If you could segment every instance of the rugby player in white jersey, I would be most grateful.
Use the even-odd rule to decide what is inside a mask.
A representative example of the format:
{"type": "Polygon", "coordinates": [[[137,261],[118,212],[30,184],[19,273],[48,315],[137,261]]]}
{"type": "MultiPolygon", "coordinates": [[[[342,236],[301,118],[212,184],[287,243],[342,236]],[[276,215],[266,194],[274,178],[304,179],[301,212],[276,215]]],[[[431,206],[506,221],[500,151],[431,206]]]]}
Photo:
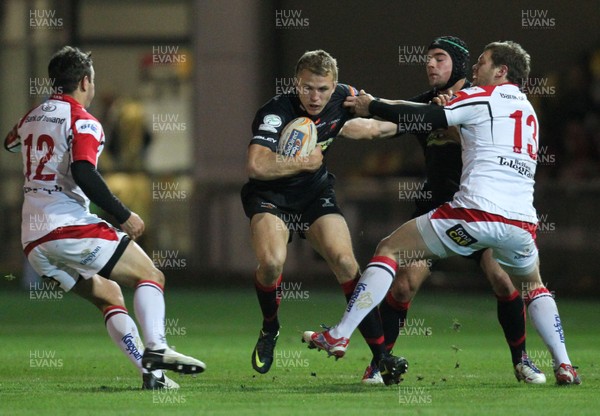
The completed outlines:
{"type": "Polygon", "coordinates": [[[91,104],[95,94],[94,71],[91,54],[66,45],[51,58],[47,71],[56,92],[45,102],[29,111],[6,138],[5,146],[21,141],[25,177],[22,216],[22,243],[24,251],[33,268],[45,280],[54,282],[66,291],[72,290],[98,307],[103,313],[110,336],[143,374],[143,388],[178,388],[177,384],[163,375],[162,368],[188,374],[203,372],[206,365],[197,359],[180,354],[168,347],[165,335],[165,305],[163,293],[165,278],[141,248],[133,240],[143,234],[145,225],[141,218],[122,204],[109,189],[96,168],[105,140],[102,126],[85,108],[91,104]],[[127,313],[118,283],[134,287],[134,309],[142,330],[145,349],[141,355],[135,341],[139,337],[136,325],[127,313]],[[117,230],[89,211],[90,200],[117,219],[121,230],[117,230]]]}
{"type": "Polygon", "coordinates": [[[554,320],[536,321],[536,328],[542,333],[555,360],[555,375],[558,384],[581,384],[580,379],[572,366],[564,345],[564,334],[556,305],[541,280],[535,236],[537,216],[533,203],[533,189],[537,155],[539,126],[535,111],[518,86],[528,77],[530,57],[519,44],[508,41],[488,44],[473,67],[473,88],[458,91],[444,107],[411,103],[388,104],[362,92],[355,104],[355,113],[360,116],[372,115],[398,124],[401,130],[408,116],[420,117],[434,129],[457,125],[461,136],[463,167],[460,186],[452,201],[406,223],[380,242],[372,259],[362,276],[339,324],[324,332],[305,331],[303,338],[310,346],[325,350],[339,358],[344,355],[352,333],[364,315],[380,303],[393,281],[403,253],[423,253],[423,259],[434,259],[460,255],[469,255],[480,249],[492,248],[494,258],[509,275],[517,287],[527,288],[526,301],[532,307],[541,309],[537,316],[555,316],[554,320]]]}

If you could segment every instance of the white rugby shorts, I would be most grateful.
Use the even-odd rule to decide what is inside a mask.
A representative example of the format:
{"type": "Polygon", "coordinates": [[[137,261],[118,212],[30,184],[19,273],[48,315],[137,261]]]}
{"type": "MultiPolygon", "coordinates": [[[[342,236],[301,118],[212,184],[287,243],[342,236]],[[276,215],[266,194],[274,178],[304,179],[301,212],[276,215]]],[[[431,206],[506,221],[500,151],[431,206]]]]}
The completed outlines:
{"type": "Polygon", "coordinates": [[[442,258],[448,257],[456,254],[464,256],[470,255],[476,251],[487,248],[492,248],[494,257],[507,273],[513,275],[523,275],[532,272],[538,264],[538,250],[535,243],[536,224],[515,220],[511,220],[498,215],[474,209],[455,207],[447,203],[417,218],[417,227],[427,246],[433,253],[442,258]]]}
{"type": "MultiPolygon", "coordinates": [[[[91,278],[105,267],[118,250],[122,239],[127,235],[104,222],[94,224],[59,227],[43,237],[28,244],[24,250],[31,265],[38,274],[57,281],[65,291],[69,291],[81,276],[86,279],[91,278]]],[[[125,250],[122,246],[120,250],[125,250]]]]}

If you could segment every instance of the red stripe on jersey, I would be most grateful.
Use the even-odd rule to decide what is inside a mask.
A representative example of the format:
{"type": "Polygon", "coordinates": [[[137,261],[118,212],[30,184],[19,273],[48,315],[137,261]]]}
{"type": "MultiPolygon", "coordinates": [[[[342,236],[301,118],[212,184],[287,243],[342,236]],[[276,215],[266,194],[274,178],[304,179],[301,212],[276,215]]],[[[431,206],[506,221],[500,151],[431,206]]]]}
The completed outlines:
{"type": "Polygon", "coordinates": [[[452,208],[448,202],[435,210],[430,219],[453,219],[462,220],[468,222],[499,222],[518,227],[530,233],[535,241],[537,225],[528,222],[509,219],[502,216],[475,209],[459,208],[452,208]]]}
{"type": "Polygon", "coordinates": [[[482,87],[473,87],[473,89],[478,88],[484,90],[481,92],[470,94],[467,93],[462,90],[458,91],[454,94],[454,98],[451,99],[445,106],[451,106],[457,103],[471,98],[484,97],[491,96],[492,93],[496,86],[484,86],[482,87]]]}
{"type": "Polygon", "coordinates": [[[26,256],[37,246],[45,242],[64,239],[74,239],[97,238],[112,241],[118,241],[119,237],[115,229],[105,223],[95,223],[97,224],[82,225],[59,227],[39,239],[32,242],[25,247],[24,251],[26,256]]]}

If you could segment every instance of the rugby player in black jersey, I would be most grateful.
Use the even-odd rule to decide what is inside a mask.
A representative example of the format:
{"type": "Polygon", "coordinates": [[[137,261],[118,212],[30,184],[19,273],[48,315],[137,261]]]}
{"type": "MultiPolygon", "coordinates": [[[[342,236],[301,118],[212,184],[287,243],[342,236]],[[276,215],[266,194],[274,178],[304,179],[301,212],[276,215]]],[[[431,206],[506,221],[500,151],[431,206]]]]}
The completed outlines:
{"type": "MultiPolygon", "coordinates": [[[[517,380],[540,385],[546,381],[545,376],[526,355],[525,318],[525,305],[519,291],[514,286],[509,277],[492,257],[490,249],[469,256],[480,264],[497,297],[497,315],[509,346],[517,380]]],[[[460,136],[454,127],[445,130],[423,131],[416,135],[425,155],[426,173],[426,183],[423,189],[430,198],[416,201],[416,208],[413,218],[424,214],[450,200],[459,187],[462,168],[460,136]]],[[[431,89],[407,101],[431,103],[438,95],[470,87],[470,83],[466,78],[469,61],[469,54],[466,44],[459,37],[443,36],[433,40],[428,49],[426,71],[431,89]]],[[[410,303],[421,285],[430,273],[425,261],[416,259],[408,259],[413,267],[398,269],[395,279],[386,297],[379,307],[380,314],[384,329],[386,349],[392,349],[406,320],[410,303]]],[[[344,126],[340,133],[340,137],[369,139],[391,137],[399,134],[401,128],[399,124],[373,119],[355,118],[344,126]]],[[[345,105],[349,108],[353,108],[354,100],[350,96],[345,105]]],[[[551,341],[547,335],[539,331],[547,346],[551,341]]],[[[385,102],[393,103],[396,101],[381,99],[385,102]]],[[[534,326],[537,321],[532,315],[534,326]]]]}
{"type": "MultiPolygon", "coordinates": [[[[346,97],[358,93],[353,87],[337,82],[338,75],[337,62],[324,50],[307,51],[296,63],[296,93],[275,96],[259,109],[252,124],[253,137],[248,148],[247,165],[249,180],[243,187],[241,194],[244,210],[250,221],[252,246],[258,261],[254,282],[263,318],[263,324],[251,359],[253,368],[261,374],[268,372],[273,362],[274,349],[279,333],[278,309],[281,298],[278,294],[287,253],[287,245],[293,232],[303,236],[325,260],[337,278],[348,300],[353,292],[360,275],[359,266],[354,256],[348,227],[337,204],[334,189],[334,176],[328,172],[323,159],[323,153],[342,127],[354,115],[342,105],[346,97]],[[291,120],[305,115],[314,121],[318,132],[317,148],[307,157],[285,158],[276,153],[279,137],[283,129],[291,120]]],[[[398,383],[399,375],[387,369],[397,367],[403,359],[393,357],[385,350],[383,333],[378,314],[374,309],[359,327],[373,353],[373,363],[369,374],[365,374],[364,382],[398,383]]]]}

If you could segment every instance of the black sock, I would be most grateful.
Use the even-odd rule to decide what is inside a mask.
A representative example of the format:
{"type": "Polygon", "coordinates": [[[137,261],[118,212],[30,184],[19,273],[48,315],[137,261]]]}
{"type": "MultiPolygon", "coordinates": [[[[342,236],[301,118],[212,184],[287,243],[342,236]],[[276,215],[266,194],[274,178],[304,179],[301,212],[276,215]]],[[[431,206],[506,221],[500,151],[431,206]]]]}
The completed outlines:
{"type": "Polygon", "coordinates": [[[497,297],[497,309],[498,319],[504,332],[506,340],[510,349],[513,365],[518,364],[521,360],[522,356],[526,351],[526,342],[525,309],[524,302],[516,289],[514,293],[507,297],[497,297]]]}
{"type": "MultiPolygon", "coordinates": [[[[373,355],[373,359],[372,363],[377,364],[386,354],[383,331],[380,318],[379,313],[377,308],[373,308],[358,326],[359,331],[367,343],[373,355]]],[[[347,302],[349,301],[359,280],[359,276],[354,279],[341,285],[347,302]]]]}
{"type": "Polygon", "coordinates": [[[405,303],[399,302],[392,297],[391,292],[388,292],[385,298],[379,307],[380,315],[384,333],[386,350],[391,352],[399,335],[400,330],[405,324],[410,302],[405,303]]]}
{"type": "Polygon", "coordinates": [[[278,319],[278,309],[281,301],[280,288],[282,277],[280,275],[275,285],[268,287],[260,284],[255,277],[255,287],[259,303],[263,316],[263,326],[262,328],[264,332],[276,332],[279,330],[280,326],[278,319]]]}

